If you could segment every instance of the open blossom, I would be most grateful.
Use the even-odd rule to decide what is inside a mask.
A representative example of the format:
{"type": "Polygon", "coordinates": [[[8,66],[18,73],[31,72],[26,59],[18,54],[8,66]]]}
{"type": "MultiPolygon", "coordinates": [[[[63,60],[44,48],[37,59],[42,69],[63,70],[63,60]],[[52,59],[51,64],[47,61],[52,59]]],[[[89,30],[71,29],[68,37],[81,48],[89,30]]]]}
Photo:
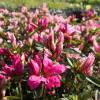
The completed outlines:
{"type": "Polygon", "coordinates": [[[93,65],[95,58],[93,53],[90,53],[86,59],[85,57],[85,59],[81,65],[81,70],[85,75],[90,76],[93,74],[93,65]]]}
{"type": "Polygon", "coordinates": [[[31,70],[29,70],[31,74],[31,75],[28,80],[28,84],[31,90],[35,89],[40,86],[40,85],[42,81],[45,85],[47,89],[52,89],[53,88],[60,87],[61,86],[61,82],[59,81],[61,81],[61,77],[60,74],[62,74],[66,69],[66,67],[64,65],[60,64],[54,64],[51,59],[49,59],[45,54],[43,62],[43,73],[45,74],[41,75],[40,74],[40,70],[42,71],[42,70],[41,68],[39,71],[40,66],[39,68],[38,62],[33,62],[35,61],[31,60],[31,63],[33,63],[30,67],[30,63],[29,65],[29,69],[31,70]]]}
{"type": "Polygon", "coordinates": [[[60,75],[57,76],[52,76],[47,78],[47,84],[46,85],[48,88],[49,89],[57,87],[60,87],[61,85],[61,81],[60,83],[61,77],[60,75]]]}
{"type": "Polygon", "coordinates": [[[66,67],[62,64],[53,64],[52,60],[51,60],[46,56],[45,56],[43,61],[44,65],[44,72],[45,76],[55,75],[63,73],[66,69],[66,67]]]}
{"type": "Polygon", "coordinates": [[[46,81],[44,77],[41,76],[31,75],[28,80],[28,84],[31,90],[38,88],[40,86],[41,82],[45,82],[46,81]]]}

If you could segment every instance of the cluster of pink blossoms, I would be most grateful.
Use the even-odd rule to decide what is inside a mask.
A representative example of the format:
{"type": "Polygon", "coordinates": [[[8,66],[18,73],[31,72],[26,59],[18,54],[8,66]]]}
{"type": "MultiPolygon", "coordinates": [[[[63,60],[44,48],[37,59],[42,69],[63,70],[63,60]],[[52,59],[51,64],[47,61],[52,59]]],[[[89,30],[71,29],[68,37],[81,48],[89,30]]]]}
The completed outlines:
{"type": "Polygon", "coordinates": [[[29,85],[31,89],[35,89],[35,88],[39,87],[39,86],[41,83],[42,82],[45,84],[47,89],[51,89],[56,87],[60,87],[61,85],[61,78],[60,74],[62,74],[67,68],[65,65],[61,64],[54,64],[51,59],[48,58],[46,54],[44,57],[43,62],[43,67],[42,64],[42,59],[38,56],[40,55],[35,55],[35,56],[34,60],[31,59],[28,65],[29,66],[29,70],[30,76],[28,82],[29,85]]]}
{"type": "Polygon", "coordinates": [[[40,9],[38,9],[34,12],[32,11],[28,11],[27,7],[22,7],[20,11],[16,12],[12,12],[6,9],[1,9],[0,7],[0,68],[0,89],[1,95],[5,87],[5,85],[10,81],[17,78],[20,80],[17,82],[23,82],[24,79],[27,79],[27,86],[31,89],[29,90],[34,90],[41,87],[42,86],[44,86],[47,91],[50,90],[58,88],[62,86],[62,84],[66,84],[64,85],[65,87],[67,83],[62,82],[62,80],[68,78],[67,75],[69,74],[68,71],[69,70],[76,74],[84,74],[84,76],[92,76],[93,72],[93,64],[98,67],[99,62],[97,58],[96,57],[97,62],[93,62],[95,61],[95,57],[100,53],[100,45],[99,41],[100,37],[100,30],[99,32],[100,25],[98,22],[98,18],[95,18],[95,13],[91,10],[88,11],[84,13],[82,19],[80,23],[77,22],[77,19],[75,15],[69,16],[64,18],[63,16],[59,16],[50,14],[46,5],[42,5],[44,6],[40,9]]]}

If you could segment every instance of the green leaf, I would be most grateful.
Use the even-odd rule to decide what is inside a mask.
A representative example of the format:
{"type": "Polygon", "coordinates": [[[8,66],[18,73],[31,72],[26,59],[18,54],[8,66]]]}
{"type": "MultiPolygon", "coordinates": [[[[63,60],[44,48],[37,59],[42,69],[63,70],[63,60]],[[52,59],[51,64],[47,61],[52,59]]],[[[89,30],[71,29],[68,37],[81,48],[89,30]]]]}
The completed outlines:
{"type": "Polygon", "coordinates": [[[14,100],[20,100],[20,97],[16,96],[6,96],[8,100],[11,100],[9,99],[14,100]]]}
{"type": "Polygon", "coordinates": [[[8,43],[7,46],[9,48],[13,48],[12,43],[8,43]]]}
{"type": "Polygon", "coordinates": [[[70,59],[68,58],[67,59],[68,63],[71,67],[75,67],[74,66],[70,59]]]}
{"type": "Polygon", "coordinates": [[[100,87],[100,80],[95,78],[96,77],[86,77],[86,80],[98,87],[100,87]]]}
{"type": "Polygon", "coordinates": [[[44,46],[42,43],[36,43],[35,46],[36,50],[43,50],[44,46]]]}

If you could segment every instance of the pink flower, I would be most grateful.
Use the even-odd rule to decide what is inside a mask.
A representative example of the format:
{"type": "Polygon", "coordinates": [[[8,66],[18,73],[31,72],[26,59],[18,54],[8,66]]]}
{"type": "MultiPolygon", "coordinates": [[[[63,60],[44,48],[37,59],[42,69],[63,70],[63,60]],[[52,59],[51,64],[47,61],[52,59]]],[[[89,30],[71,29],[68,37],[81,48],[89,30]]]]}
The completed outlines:
{"type": "Polygon", "coordinates": [[[3,55],[8,53],[10,52],[6,49],[2,48],[0,48],[0,55],[3,55]]]}
{"type": "Polygon", "coordinates": [[[48,43],[48,47],[52,50],[55,51],[56,47],[55,43],[54,42],[54,32],[52,28],[49,30],[48,40],[47,45],[48,43]]]}
{"type": "Polygon", "coordinates": [[[1,37],[0,39],[0,44],[4,43],[3,42],[3,39],[1,37]]]}
{"type": "Polygon", "coordinates": [[[94,36],[92,35],[88,35],[87,38],[90,43],[93,43],[94,36]]]}
{"type": "Polygon", "coordinates": [[[38,20],[38,25],[40,25],[42,30],[43,30],[47,28],[48,24],[49,23],[47,18],[45,17],[43,18],[38,20]]]}
{"type": "Polygon", "coordinates": [[[62,64],[53,64],[53,62],[46,56],[45,56],[43,61],[44,67],[44,72],[45,76],[55,75],[63,73],[66,69],[64,65],[62,64]]]}
{"type": "Polygon", "coordinates": [[[60,31],[58,38],[58,43],[56,45],[56,54],[59,55],[60,55],[63,49],[64,38],[64,34],[61,32],[60,31]]]}
{"type": "Polygon", "coordinates": [[[33,30],[37,27],[34,23],[30,22],[32,23],[28,23],[27,29],[27,33],[28,31],[29,33],[35,31],[33,30]]]}
{"type": "Polygon", "coordinates": [[[14,67],[14,71],[15,75],[22,76],[23,75],[24,67],[22,63],[21,58],[19,54],[15,54],[17,55],[13,55],[12,58],[12,64],[14,67]]]}
{"type": "Polygon", "coordinates": [[[76,30],[75,31],[74,27],[67,23],[61,23],[60,25],[60,29],[59,29],[61,32],[71,34],[75,32],[76,30]]]}
{"type": "Polygon", "coordinates": [[[93,46],[96,52],[100,53],[100,43],[97,43],[96,38],[97,37],[94,37],[93,44],[93,46]]]}
{"type": "Polygon", "coordinates": [[[3,68],[3,71],[9,76],[13,75],[14,68],[11,64],[9,67],[6,63],[3,68]]]}
{"type": "Polygon", "coordinates": [[[7,36],[9,40],[12,44],[15,48],[16,46],[16,36],[15,38],[14,33],[7,32],[7,36]]]}
{"type": "Polygon", "coordinates": [[[90,17],[94,17],[96,12],[92,9],[90,9],[86,12],[87,16],[87,17],[92,18],[90,17]]]}
{"type": "Polygon", "coordinates": [[[38,88],[40,86],[41,82],[45,82],[45,78],[41,77],[42,76],[31,75],[28,80],[28,84],[31,90],[38,88]]]}
{"type": "Polygon", "coordinates": [[[61,76],[57,75],[59,76],[51,76],[47,78],[47,82],[46,87],[49,89],[51,89],[56,87],[60,87],[61,86],[61,82],[60,79],[61,81],[61,76]]]}
{"type": "Polygon", "coordinates": [[[23,6],[22,5],[21,11],[22,13],[26,13],[28,11],[27,7],[23,6]]]}
{"type": "Polygon", "coordinates": [[[31,67],[31,75],[28,80],[28,84],[31,90],[35,89],[40,86],[41,83],[44,82],[46,88],[48,89],[57,88],[55,87],[60,87],[61,83],[60,80],[61,82],[61,78],[60,74],[62,74],[66,69],[64,65],[62,64],[54,64],[51,59],[49,59],[47,55],[44,55],[43,63],[43,67],[42,66],[41,70],[38,64],[38,62],[34,62],[37,60],[36,59],[35,57],[35,61],[32,60],[32,63],[34,63],[30,66],[30,64],[29,67],[31,67]],[[40,74],[40,69],[42,73],[42,75],[40,75],[40,74]],[[42,69],[42,67],[43,68],[43,72],[42,69]]]}
{"type": "Polygon", "coordinates": [[[43,42],[43,35],[41,34],[36,33],[32,35],[32,39],[36,41],[37,42],[43,42]]]}
{"type": "Polygon", "coordinates": [[[41,61],[42,57],[42,56],[40,52],[39,53],[35,53],[34,58],[34,59],[37,63],[38,64],[40,69],[42,68],[42,59],[41,61]]]}
{"type": "Polygon", "coordinates": [[[86,59],[85,59],[81,65],[81,69],[84,74],[88,76],[91,76],[93,73],[93,65],[95,58],[93,53],[90,53],[86,59]]]}

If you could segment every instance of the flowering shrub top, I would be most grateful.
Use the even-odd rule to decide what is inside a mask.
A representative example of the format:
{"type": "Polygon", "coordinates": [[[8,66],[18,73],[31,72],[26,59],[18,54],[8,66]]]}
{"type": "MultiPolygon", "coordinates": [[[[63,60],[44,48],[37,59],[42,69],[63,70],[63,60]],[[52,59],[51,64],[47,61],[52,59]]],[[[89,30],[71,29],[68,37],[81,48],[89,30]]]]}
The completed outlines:
{"type": "Polygon", "coordinates": [[[73,15],[66,17],[54,15],[50,14],[45,4],[42,8],[38,9],[34,12],[32,11],[28,11],[27,7],[22,7],[20,11],[14,12],[10,11],[6,9],[0,9],[0,94],[1,98],[8,93],[9,96],[14,94],[18,95],[21,94],[21,99],[25,98],[25,93],[26,94],[32,98],[61,98],[65,97],[71,98],[72,92],[74,95],[78,95],[78,98],[83,98],[81,95],[81,89],[87,89],[89,83],[92,89],[93,86],[100,87],[100,81],[94,77],[100,78],[100,59],[99,61],[100,55],[100,25],[98,21],[99,20],[93,10],[86,11],[86,12],[81,14],[81,20],[77,19],[75,15],[73,15]],[[5,90],[11,91],[11,93],[7,92],[5,95],[5,90]],[[13,89],[18,89],[19,88],[20,93],[13,89]],[[35,93],[36,94],[32,94],[32,92],[35,93]],[[80,20],[80,22],[77,21],[80,20]]]}

